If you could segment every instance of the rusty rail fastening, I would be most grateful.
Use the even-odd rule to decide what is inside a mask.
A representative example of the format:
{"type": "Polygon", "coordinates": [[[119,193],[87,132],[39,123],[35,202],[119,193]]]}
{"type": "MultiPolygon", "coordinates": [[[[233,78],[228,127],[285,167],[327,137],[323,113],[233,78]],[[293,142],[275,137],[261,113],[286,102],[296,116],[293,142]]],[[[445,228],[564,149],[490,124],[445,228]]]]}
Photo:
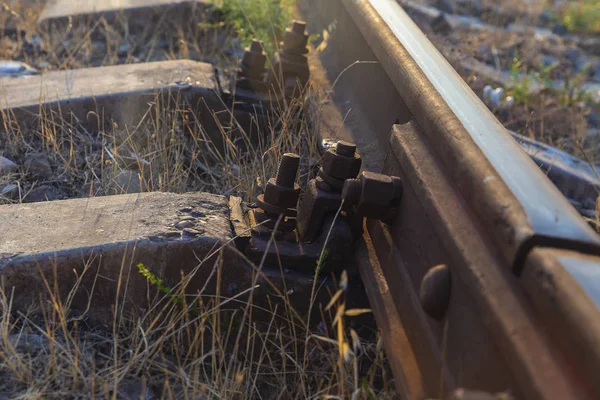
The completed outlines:
{"type": "MultiPolygon", "coordinates": [[[[490,393],[504,392],[521,399],[600,398],[600,267],[600,239],[529,158],[394,0],[302,0],[301,8],[316,31],[337,27],[327,44],[328,51],[317,54],[314,63],[327,66],[327,74],[347,96],[362,124],[359,130],[346,123],[349,134],[344,139],[367,145],[370,154],[376,153],[383,166],[365,165],[352,143],[341,141],[325,152],[318,176],[310,181],[300,200],[295,182],[298,156],[285,155],[277,178],[271,179],[249,215],[253,235],[247,253],[258,260],[267,252],[267,262],[284,263],[289,267],[305,268],[318,259],[330,230],[332,241],[327,243],[332,270],[344,268],[355,249],[360,272],[382,334],[400,393],[407,399],[437,398],[470,399],[507,398],[490,393]],[[369,71],[348,69],[354,62],[376,58],[369,71]],[[266,244],[273,234],[278,243],[275,251],[266,244]],[[341,218],[334,223],[333,216],[343,203],[341,218]]],[[[253,42],[240,66],[237,91],[251,101],[265,102],[276,81],[286,97],[298,95],[297,86],[308,81],[306,24],[297,21],[286,33],[281,51],[273,57],[274,70],[265,74],[261,46],[253,42]]],[[[335,103],[341,115],[346,103],[335,103]]],[[[333,139],[321,131],[324,141],[333,139]]]]}
{"type": "Polygon", "coordinates": [[[329,250],[329,271],[341,270],[351,251],[354,238],[362,233],[362,218],[367,217],[390,221],[402,197],[402,184],[400,178],[367,172],[363,172],[359,178],[355,179],[360,171],[361,159],[354,144],[340,140],[335,147],[328,150],[323,159],[322,166],[317,177],[311,180],[300,199],[300,188],[295,182],[300,162],[300,156],[290,153],[284,154],[280,162],[276,177],[269,179],[264,193],[257,197],[256,208],[249,210],[249,224],[252,228],[250,255],[260,260],[266,251],[268,260],[277,260],[282,257],[296,265],[308,264],[313,265],[317,262],[326,244],[329,250]],[[334,224],[333,216],[340,210],[344,196],[341,188],[351,187],[355,188],[358,184],[357,193],[345,195],[348,206],[334,224]],[[279,246],[268,247],[265,243],[273,235],[279,246]],[[331,229],[335,229],[335,234],[331,241],[326,243],[326,237],[331,229]]]}
{"type": "Polygon", "coordinates": [[[306,32],[306,22],[300,21],[293,21],[291,27],[286,30],[283,40],[280,44],[280,50],[274,53],[270,63],[270,68],[266,68],[267,56],[262,42],[254,39],[248,49],[247,47],[231,82],[230,92],[235,94],[236,100],[245,99],[252,102],[267,103],[276,106],[283,96],[289,98],[297,96],[301,94],[309,79],[310,73],[307,56],[308,50],[307,46],[309,36],[306,32]]]}
{"type": "MultiPolygon", "coordinates": [[[[464,399],[504,398],[489,393],[505,392],[518,399],[600,399],[600,237],[589,227],[405,13],[396,0],[300,0],[300,9],[312,32],[329,31],[326,49],[314,55],[315,68],[321,68],[340,94],[334,105],[344,117],[347,134],[343,139],[355,141],[363,157],[363,173],[358,180],[345,181],[346,210],[366,216],[364,235],[358,243],[357,261],[403,399],[443,398],[464,399]],[[391,192],[402,193],[402,201],[373,194],[373,183],[395,188],[391,192]],[[366,150],[378,163],[366,163],[366,150]],[[402,187],[388,176],[401,176],[402,187]],[[382,172],[386,178],[379,178],[371,172],[382,172]]],[[[339,190],[320,174],[319,188],[314,181],[308,188],[309,197],[334,207],[340,199],[322,188],[339,190]]],[[[322,132],[323,139],[337,138],[338,132],[322,132]]],[[[300,230],[311,231],[298,222],[300,230]]]]}

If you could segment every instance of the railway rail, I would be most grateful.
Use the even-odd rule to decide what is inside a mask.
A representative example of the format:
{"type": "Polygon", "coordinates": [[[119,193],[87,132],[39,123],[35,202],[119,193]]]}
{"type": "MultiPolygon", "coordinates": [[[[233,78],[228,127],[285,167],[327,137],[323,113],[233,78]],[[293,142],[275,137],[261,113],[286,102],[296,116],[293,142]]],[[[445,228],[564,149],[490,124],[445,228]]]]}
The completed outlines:
{"type": "MultiPolygon", "coordinates": [[[[204,118],[238,106],[235,116],[244,119],[253,111],[274,108],[277,101],[298,95],[295,84],[310,81],[333,94],[329,103],[316,109],[324,157],[319,175],[309,183],[302,196],[295,181],[300,157],[286,153],[275,178],[268,181],[255,206],[242,205],[239,199],[230,201],[231,219],[238,249],[258,263],[283,263],[297,270],[313,270],[325,244],[329,245],[331,265],[345,266],[353,239],[357,239],[356,262],[383,338],[400,394],[407,399],[444,398],[487,399],[502,391],[520,399],[590,399],[600,397],[600,238],[415,25],[396,0],[299,0],[298,11],[311,32],[328,31],[326,47],[307,55],[305,24],[297,22],[290,28],[270,72],[265,71],[266,54],[258,41],[248,49],[233,80],[206,64],[171,62],[122,67],[114,80],[111,67],[86,70],[77,74],[97,83],[93,90],[103,90],[105,86],[128,86],[135,95],[129,102],[139,104],[156,88],[143,76],[160,73],[164,91],[182,91],[181,99],[197,107],[204,118]],[[269,87],[282,82],[285,90],[274,97],[269,87]],[[173,79],[183,68],[188,81],[173,79]],[[339,221],[333,216],[344,210],[339,221]]],[[[45,106],[79,111],[84,120],[99,103],[111,110],[118,89],[96,97],[85,86],[68,87],[67,100],[40,102],[41,95],[13,97],[17,105],[2,104],[3,109],[24,112],[22,119],[45,106]]],[[[22,253],[45,253],[48,270],[57,262],[73,268],[80,259],[67,249],[53,250],[52,245],[19,248],[15,238],[10,251],[0,247],[0,274],[23,291],[33,283],[17,279],[19,266],[33,269],[30,257],[19,262],[22,253]]],[[[182,246],[200,246],[194,241],[205,232],[191,226],[193,210],[185,206],[184,244],[152,232],[152,243],[165,243],[175,255],[182,246]]],[[[49,73],[43,82],[36,77],[0,85],[4,88],[48,87],[60,93],[65,78],[59,73],[49,73]]],[[[242,274],[224,279],[229,285],[243,286],[242,274]]],[[[80,247],[93,250],[103,242],[95,237],[80,247]]],[[[0,215],[6,221],[14,217],[16,209],[3,209],[0,215]]],[[[123,245],[105,246],[103,252],[123,252],[123,245]]],[[[42,219],[45,211],[38,207],[33,214],[42,219]]],[[[46,224],[51,230],[60,217],[46,224]]],[[[114,110],[123,119],[136,119],[114,110]]],[[[92,210],[106,206],[99,202],[92,210]]],[[[230,255],[233,264],[241,261],[230,255]]]]}
{"type": "Polygon", "coordinates": [[[600,392],[597,375],[600,365],[600,327],[598,323],[600,254],[598,237],[447,62],[394,0],[303,1],[305,18],[321,28],[335,24],[337,30],[328,45],[332,50],[319,57],[333,78],[353,61],[375,61],[379,64],[356,65],[337,85],[348,84],[353,106],[361,111],[367,123],[349,133],[357,142],[374,143],[386,162],[379,172],[404,178],[404,194],[393,225],[367,219],[365,234],[358,256],[361,274],[384,336],[401,393],[407,398],[441,397],[460,387],[493,393],[508,390],[518,398],[540,399],[595,398],[600,392]]]}

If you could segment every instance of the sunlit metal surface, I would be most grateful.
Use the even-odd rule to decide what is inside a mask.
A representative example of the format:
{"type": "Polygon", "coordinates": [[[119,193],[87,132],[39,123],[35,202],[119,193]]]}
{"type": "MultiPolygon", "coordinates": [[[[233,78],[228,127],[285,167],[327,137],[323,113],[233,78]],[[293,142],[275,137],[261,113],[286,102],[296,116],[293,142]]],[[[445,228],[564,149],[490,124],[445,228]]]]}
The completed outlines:
{"type": "MultiPolygon", "coordinates": [[[[536,236],[566,242],[585,242],[596,246],[600,245],[600,239],[585,223],[577,213],[542,174],[534,168],[532,162],[510,137],[504,128],[464,82],[444,58],[413,22],[396,1],[390,0],[367,0],[387,25],[402,45],[408,52],[493,166],[525,210],[536,236]]],[[[356,6],[365,0],[351,0],[356,6]]],[[[395,72],[386,71],[391,75],[395,72]]]]}
{"type": "Polygon", "coordinates": [[[563,266],[571,275],[594,303],[596,306],[600,308],[600,264],[597,260],[593,260],[569,257],[564,256],[557,258],[563,266]]]}

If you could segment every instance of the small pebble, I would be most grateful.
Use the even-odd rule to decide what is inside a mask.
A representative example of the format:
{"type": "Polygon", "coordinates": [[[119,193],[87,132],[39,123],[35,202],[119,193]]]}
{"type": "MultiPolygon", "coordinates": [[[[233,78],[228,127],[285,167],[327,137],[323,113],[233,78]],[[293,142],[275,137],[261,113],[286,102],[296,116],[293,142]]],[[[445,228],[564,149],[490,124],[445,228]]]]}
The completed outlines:
{"type": "Polygon", "coordinates": [[[0,156],[0,176],[5,175],[16,172],[18,168],[17,164],[15,163],[11,160],[7,158],[3,157],[0,156]]]}
{"type": "Polygon", "coordinates": [[[28,192],[24,202],[30,203],[50,201],[61,200],[65,195],[58,189],[52,186],[48,185],[42,185],[35,188],[28,192]]]}
{"type": "Polygon", "coordinates": [[[175,224],[176,229],[180,229],[193,228],[195,224],[191,221],[187,220],[183,220],[175,224]]]}
{"type": "Polygon", "coordinates": [[[124,56],[128,54],[131,50],[131,45],[128,43],[123,43],[125,44],[121,44],[118,48],[118,55],[120,56],[124,56]]]}
{"type": "Polygon", "coordinates": [[[41,153],[29,153],[25,159],[24,166],[27,172],[33,176],[37,178],[44,179],[49,179],[52,175],[52,170],[49,159],[45,155],[41,153]]]}
{"type": "Polygon", "coordinates": [[[497,89],[493,90],[490,96],[490,106],[492,106],[492,108],[499,108],[504,97],[504,89],[502,88],[495,88],[497,89]]]}
{"type": "Polygon", "coordinates": [[[205,231],[202,229],[186,228],[182,231],[186,234],[194,236],[198,236],[202,235],[205,231]]]}
{"type": "Polygon", "coordinates": [[[39,73],[39,71],[35,69],[24,63],[15,61],[7,60],[0,60],[0,78],[5,77],[13,77],[27,75],[34,75],[39,73]]]}
{"type": "Polygon", "coordinates": [[[181,233],[180,231],[168,230],[170,231],[165,231],[163,235],[165,237],[176,237],[181,235],[181,233]]]}
{"type": "Polygon", "coordinates": [[[143,187],[137,172],[133,171],[124,170],[119,172],[113,179],[109,184],[109,190],[110,194],[128,194],[139,193],[143,191],[143,187]]]}
{"type": "Polygon", "coordinates": [[[19,196],[19,189],[18,185],[14,184],[9,184],[2,187],[1,186],[0,196],[9,199],[14,200],[18,198],[19,196]]]}

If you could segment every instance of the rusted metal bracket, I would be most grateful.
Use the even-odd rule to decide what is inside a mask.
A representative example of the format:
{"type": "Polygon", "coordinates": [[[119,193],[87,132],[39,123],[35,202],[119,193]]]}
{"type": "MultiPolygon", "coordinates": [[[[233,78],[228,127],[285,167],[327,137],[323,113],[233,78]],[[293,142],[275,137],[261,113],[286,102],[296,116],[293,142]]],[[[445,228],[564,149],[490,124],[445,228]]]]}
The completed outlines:
{"type": "Polygon", "coordinates": [[[285,101],[302,95],[310,76],[307,56],[308,50],[307,45],[309,36],[306,32],[306,23],[302,21],[293,21],[292,25],[286,30],[283,42],[280,43],[280,50],[273,55],[268,68],[265,69],[267,57],[262,43],[255,39],[250,47],[246,49],[237,69],[231,78],[222,73],[217,74],[219,78],[222,93],[225,100],[246,103],[262,105],[268,109],[280,107],[285,101]]]}
{"type": "MultiPolygon", "coordinates": [[[[322,30],[335,23],[336,31],[329,37],[327,51],[317,55],[338,91],[346,89],[343,98],[334,101],[339,111],[347,111],[346,104],[353,104],[345,126],[354,136],[362,135],[364,148],[386,160],[382,173],[403,177],[403,196],[393,225],[367,219],[364,235],[357,245],[359,268],[403,399],[442,398],[453,395],[459,387],[486,393],[509,392],[517,399],[599,398],[596,353],[585,349],[598,348],[596,327],[590,321],[600,320],[594,298],[563,259],[555,260],[541,250],[573,252],[579,266],[600,254],[600,239],[524,152],[394,0],[303,0],[303,12],[322,30]],[[367,70],[346,68],[361,59],[378,61],[367,70]],[[431,268],[446,266],[449,276],[431,268]],[[353,130],[358,119],[362,130],[353,130]]],[[[600,288],[600,280],[587,277],[587,283],[600,288]]],[[[587,274],[600,269],[587,262],[587,274]]]]}
{"type": "Polygon", "coordinates": [[[259,196],[256,203],[257,208],[250,209],[247,214],[248,223],[252,228],[252,238],[246,252],[257,262],[266,257],[268,263],[281,263],[288,268],[313,269],[318,261],[321,267],[332,270],[342,269],[353,253],[354,238],[362,233],[362,229],[354,229],[358,225],[362,225],[362,219],[366,217],[388,220],[398,205],[402,195],[402,186],[400,178],[365,172],[359,178],[355,179],[361,167],[361,158],[356,152],[356,146],[351,143],[340,141],[325,154],[318,177],[310,181],[299,203],[298,212],[296,218],[295,206],[298,200],[299,189],[295,182],[300,157],[293,154],[285,154],[280,164],[277,177],[269,180],[264,195],[259,196]],[[344,184],[352,189],[347,196],[349,206],[346,212],[341,212],[344,184]],[[327,257],[324,261],[323,254],[327,257]]]}
{"type": "Polygon", "coordinates": [[[342,198],[341,194],[345,179],[355,178],[361,169],[362,161],[360,156],[356,151],[356,145],[339,140],[336,145],[325,152],[320,170],[317,178],[310,181],[300,203],[298,214],[298,231],[301,242],[312,242],[321,232],[325,218],[328,214],[336,213],[342,204],[342,198]]]}
{"type": "Polygon", "coordinates": [[[591,385],[590,389],[600,393],[600,381],[597,376],[600,369],[600,257],[587,255],[572,251],[541,247],[532,250],[528,256],[520,281],[523,288],[534,307],[542,325],[550,333],[556,347],[561,349],[575,376],[580,377],[583,385],[591,385]]]}
{"type": "MultiPolygon", "coordinates": [[[[345,267],[352,254],[353,237],[349,222],[342,216],[334,220],[334,215],[341,202],[339,193],[334,194],[335,209],[329,208],[333,213],[320,212],[313,215],[319,220],[313,225],[318,227],[311,238],[311,243],[304,243],[296,229],[296,207],[300,192],[299,186],[295,184],[300,158],[294,154],[285,154],[280,163],[277,176],[268,181],[264,195],[259,195],[256,204],[256,208],[249,209],[246,215],[246,220],[251,229],[251,239],[246,251],[250,258],[259,263],[264,259],[271,265],[281,265],[287,268],[314,270],[318,261],[321,261],[321,269],[336,270],[345,267]],[[326,252],[326,258],[322,257],[326,252]]],[[[304,204],[308,201],[312,204],[322,205],[322,196],[316,201],[310,200],[305,195],[300,204],[304,204]]],[[[315,187],[317,181],[313,180],[309,185],[308,193],[315,187]]],[[[306,210],[306,206],[299,209],[306,210]]]]}
{"type": "MultiPolygon", "coordinates": [[[[254,39],[250,46],[245,49],[243,56],[233,74],[216,68],[215,75],[223,103],[228,107],[232,114],[222,124],[232,123],[232,140],[241,139],[237,143],[243,153],[248,138],[251,143],[257,143],[265,132],[269,132],[273,125],[273,120],[278,114],[277,110],[286,105],[296,106],[300,103],[290,101],[303,95],[310,73],[308,65],[307,52],[308,35],[306,31],[306,23],[299,21],[293,21],[291,27],[287,29],[284,39],[280,46],[280,51],[274,54],[271,61],[267,64],[267,56],[262,42],[254,39]]],[[[298,113],[302,112],[299,106],[298,113]]]]}
{"type": "Polygon", "coordinates": [[[345,203],[344,206],[352,209],[353,213],[359,217],[364,217],[381,220],[385,222],[392,222],[397,214],[397,208],[401,201],[403,193],[403,187],[402,180],[398,177],[363,171],[358,179],[349,179],[345,182],[342,194],[345,203]]]}

